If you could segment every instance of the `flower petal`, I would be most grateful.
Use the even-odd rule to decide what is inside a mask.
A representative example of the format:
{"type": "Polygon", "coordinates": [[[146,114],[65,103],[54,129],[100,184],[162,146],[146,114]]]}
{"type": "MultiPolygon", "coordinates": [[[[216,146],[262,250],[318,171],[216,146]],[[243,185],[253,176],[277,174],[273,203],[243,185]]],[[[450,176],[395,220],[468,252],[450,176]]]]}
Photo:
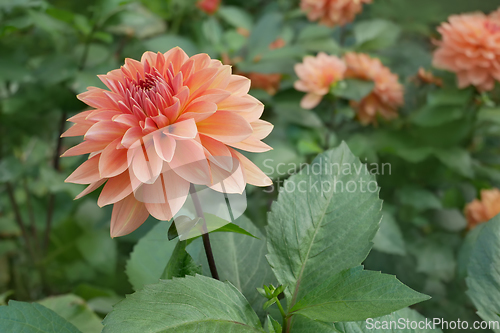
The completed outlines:
{"type": "Polygon", "coordinates": [[[80,184],[88,184],[93,183],[98,181],[102,178],[99,174],[99,169],[98,164],[99,166],[100,155],[95,155],[80,165],[71,175],[66,178],[65,182],[80,184]]]}
{"type": "Polygon", "coordinates": [[[253,131],[251,126],[244,118],[232,112],[224,111],[217,111],[215,114],[201,122],[197,123],[198,131],[199,133],[204,134],[224,143],[232,143],[239,142],[249,137],[253,131]]]}
{"type": "Polygon", "coordinates": [[[145,222],[149,215],[149,214],[144,204],[136,200],[132,194],[124,199],[114,204],[111,220],[110,231],[111,237],[117,237],[127,235],[135,230],[145,222]]]}

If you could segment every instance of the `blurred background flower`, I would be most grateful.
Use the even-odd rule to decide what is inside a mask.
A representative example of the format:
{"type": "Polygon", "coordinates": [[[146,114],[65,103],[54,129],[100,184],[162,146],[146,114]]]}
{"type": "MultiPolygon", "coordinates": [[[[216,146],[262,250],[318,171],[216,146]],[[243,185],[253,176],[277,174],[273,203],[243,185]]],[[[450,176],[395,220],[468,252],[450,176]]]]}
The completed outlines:
{"type": "Polygon", "coordinates": [[[362,11],[363,4],[367,4],[372,2],[372,0],[301,0],[301,9],[306,13],[309,20],[312,21],[317,21],[321,24],[332,27],[338,25],[342,26],[354,20],[354,17],[362,11]]]}
{"type": "Polygon", "coordinates": [[[438,48],[434,53],[433,64],[438,68],[445,69],[456,73],[459,88],[464,88],[470,85],[474,86],[481,91],[491,91],[495,85],[495,81],[500,81],[500,19],[499,12],[497,11],[489,15],[479,12],[450,16],[447,22],[444,23],[437,29],[442,36],[442,40],[437,42],[438,48]]]}

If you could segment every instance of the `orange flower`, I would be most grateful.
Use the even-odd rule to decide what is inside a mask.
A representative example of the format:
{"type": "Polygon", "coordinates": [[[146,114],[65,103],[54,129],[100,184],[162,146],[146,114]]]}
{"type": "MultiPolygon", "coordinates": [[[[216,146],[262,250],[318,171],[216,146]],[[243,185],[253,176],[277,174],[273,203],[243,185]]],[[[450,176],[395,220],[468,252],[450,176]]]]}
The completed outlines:
{"type": "Polygon", "coordinates": [[[197,2],[197,7],[201,10],[210,15],[213,15],[218,9],[220,5],[221,0],[201,0],[197,2]]]}
{"type": "Polygon", "coordinates": [[[242,193],[247,183],[259,186],[271,185],[270,179],[248,159],[234,148],[252,152],[262,152],[272,149],[261,141],[272,131],[272,124],[259,119],[263,111],[263,104],[248,94],[251,80],[231,73],[231,67],[202,53],[189,58],[181,48],[174,48],[164,54],[146,52],[140,61],[126,58],[124,66],[99,77],[109,90],[91,87],[77,98],[96,109],[82,112],[69,119],[74,124],[63,136],[84,136],[83,142],[65,152],[63,156],[72,156],[90,153],[89,159],[74,171],[65,181],[81,184],[90,184],[77,198],[87,194],[105,184],[98,201],[99,206],[114,204],[111,222],[111,237],[126,235],[140,226],[150,214],[159,220],[169,220],[176,214],[185,202],[191,184],[207,185],[217,191],[231,193],[242,193]]]}
{"type": "Polygon", "coordinates": [[[331,27],[338,25],[342,26],[353,21],[356,15],[362,11],[363,3],[371,3],[373,0],[301,0],[301,9],[306,13],[309,20],[312,21],[318,21],[322,24],[331,27]]]}
{"type": "Polygon", "coordinates": [[[418,82],[420,82],[428,84],[433,84],[439,87],[443,85],[442,79],[435,77],[431,71],[427,71],[422,67],[420,67],[418,71],[417,75],[414,79],[418,82]]]}
{"type": "Polygon", "coordinates": [[[343,57],[347,67],[345,78],[351,78],[372,81],[376,84],[373,91],[359,102],[351,101],[351,106],[356,110],[358,118],[362,124],[376,123],[376,119],[377,113],[387,120],[398,117],[397,108],[404,103],[403,96],[403,87],[398,81],[398,76],[392,73],[387,67],[383,66],[379,59],[369,57],[367,54],[348,53],[343,57]]]}
{"type": "Polygon", "coordinates": [[[252,72],[253,73],[239,73],[242,75],[250,79],[251,81],[251,87],[254,89],[261,89],[266,91],[270,95],[275,95],[279,89],[282,75],[278,73],[273,73],[269,74],[252,72]]]}
{"type": "Polygon", "coordinates": [[[317,106],[323,97],[325,95],[329,92],[332,85],[343,79],[346,66],[342,60],[335,56],[329,56],[322,52],[320,52],[316,57],[310,56],[304,57],[303,63],[295,64],[295,71],[299,78],[299,80],[295,82],[294,86],[296,90],[302,91],[307,93],[303,98],[301,102],[301,107],[307,109],[311,109],[317,106]]]}
{"type": "Polygon", "coordinates": [[[494,188],[490,190],[481,190],[481,200],[476,199],[466,205],[465,209],[465,213],[468,224],[468,228],[471,229],[477,225],[484,222],[488,221],[500,213],[500,189],[494,188]]]}
{"type": "Polygon", "coordinates": [[[493,89],[495,84],[495,80],[500,81],[500,10],[493,13],[488,16],[479,12],[460,15],[454,15],[449,17],[448,22],[443,23],[437,30],[442,36],[442,40],[437,42],[438,48],[434,53],[433,62],[435,67],[451,71],[457,73],[458,87],[463,88],[473,84],[480,91],[488,91],[493,89]]]}
{"type": "Polygon", "coordinates": [[[273,42],[269,45],[269,49],[272,50],[283,48],[286,44],[285,40],[284,40],[280,37],[273,42]]]}

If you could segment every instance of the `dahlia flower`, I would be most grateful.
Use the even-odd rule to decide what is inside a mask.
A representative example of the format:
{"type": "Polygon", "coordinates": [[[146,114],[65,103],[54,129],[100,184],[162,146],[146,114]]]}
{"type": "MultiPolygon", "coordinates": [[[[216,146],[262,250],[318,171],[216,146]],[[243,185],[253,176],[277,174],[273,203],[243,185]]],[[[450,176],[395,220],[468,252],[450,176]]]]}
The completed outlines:
{"type": "Polygon", "coordinates": [[[373,0],[301,0],[301,10],[306,13],[309,20],[312,21],[318,21],[322,24],[331,27],[338,25],[342,26],[353,21],[356,15],[359,14],[362,10],[363,3],[371,3],[373,0]]]}
{"type": "Polygon", "coordinates": [[[218,11],[220,4],[221,0],[201,0],[197,2],[197,7],[204,12],[210,15],[212,15],[218,11]]]}
{"type": "Polygon", "coordinates": [[[460,15],[454,15],[449,17],[448,22],[443,23],[437,30],[442,36],[442,40],[437,42],[438,47],[434,54],[433,61],[433,65],[438,68],[447,70],[456,73],[459,88],[464,88],[470,85],[474,86],[481,92],[488,91],[493,89],[496,81],[500,81],[500,10],[488,15],[478,12],[460,15]]]}
{"type": "Polygon", "coordinates": [[[294,85],[295,89],[307,93],[301,101],[301,107],[307,109],[311,109],[317,106],[325,94],[329,93],[331,86],[344,78],[344,74],[346,67],[342,60],[335,56],[329,56],[322,52],[320,52],[316,57],[310,56],[304,57],[303,63],[295,64],[295,71],[299,79],[294,85]]]}
{"type": "Polygon", "coordinates": [[[373,81],[375,85],[373,91],[365,97],[360,102],[351,101],[351,106],[355,109],[358,118],[362,124],[376,123],[377,113],[387,120],[398,117],[397,108],[404,103],[403,87],[398,81],[398,76],[392,73],[387,67],[383,66],[379,59],[369,57],[367,54],[355,53],[348,53],[343,57],[347,67],[344,77],[349,78],[373,81]]]}
{"type": "Polygon", "coordinates": [[[500,190],[496,188],[488,190],[481,190],[481,200],[476,199],[466,205],[465,210],[465,214],[468,224],[468,228],[471,229],[477,225],[484,222],[488,221],[500,213],[500,190]]]}
{"type": "Polygon", "coordinates": [[[84,136],[84,141],[66,151],[63,156],[90,154],[88,159],[67,178],[68,182],[90,185],[77,198],[85,195],[105,184],[98,200],[98,206],[114,204],[111,222],[111,237],[126,235],[140,226],[150,214],[160,220],[169,220],[178,212],[186,200],[191,184],[205,185],[220,192],[231,193],[243,193],[246,183],[258,186],[268,186],[272,182],[262,171],[236,149],[252,152],[262,152],[272,149],[262,141],[272,130],[272,124],[259,119],[263,111],[263,104],[248,94],[251,80],[231,73],[231,67],[211,59],[206,53],[188,57],[181,48],[174,48],[164,54],[146,52],[140,61],[126,58],[124,66],[99,77],[109,90],[92,87],[77,97],[94,109],[82,112],[69,119],[74,124],[62,136],[84,136]]]}

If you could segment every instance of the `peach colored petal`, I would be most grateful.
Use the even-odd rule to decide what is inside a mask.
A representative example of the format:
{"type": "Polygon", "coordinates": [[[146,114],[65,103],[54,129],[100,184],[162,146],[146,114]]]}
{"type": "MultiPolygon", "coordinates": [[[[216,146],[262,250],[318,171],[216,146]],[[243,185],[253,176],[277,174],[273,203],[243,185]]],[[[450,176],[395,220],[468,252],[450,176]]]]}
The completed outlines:
{"type": "Polygon", "coordinates": [[[244,171],[245,177],[247,183],[256,186],[269,186],[273,183],[271,179],[261,170],[252,162],[246,157],[244,155],[233,149],[231,149],[232,154],[238,159],[242,166],[244,171]]]}
{"type": "Polygon", "coordinates": [[[304,96],[301,101],[300,106],[305,109],[312,109],[318,105],[321,101],[323,96],[311,93],[309,93],[304,96]]]}
{"type": "Polygon", "coordinates": [[[132,175],[128,172],[125,172],[117,176],[109,179],[108,179],[99,197],[98,202],[98,206],[101,207],[121,201],[131,193],[133,192],[132,183],[131,179],[132,175]]]}
{"type": "Polygon", "coordinates": [[[176,142],[176,151],[189,151],[189,154],[182,154],[174,153],[173,159],[169,164],[171,169],[177,174],[189,182],[197,184],[207,185],[211,183],[210,172],[207,159],[206,159],[203,147],[200,143],[195,140],[180,140],[176,142]]]}
{"type": "Polygon", "coordinates": [[[132,194],[124,199],[116,203],[113,208],[110,227],[110,233],[111,237],[117,237],[126,235],[135,230],[145,222],[149,215],[149,214],[144,204],[136,200],[132,194]]]}
{"type": "Polygon", "coordinates": [[[226,111],[217,111],[215,114],[208,118],[197,124],[198,132],[206,135],[225,143],[233,143],[241,141],[249,137],[253,131],[249,123],[242,117],[234,113],[226,111]]]}
{"type": "Polygon", "coordinates": [[[98,166],[99,165],[100,155],[96,155],[83,163],[69,176],[66,178],[65,182],[75,183],[80,184],[89,184],[98,181],[100,178],[98,166]]]}
{"type": "Polygon", "coordinates": [[[176,142],[173,136],[167,135],[159,131],[154,133],[153,134],[154,145],[156,152],[161,159],[169,163],[172,159],[175,151],[176,146],[176,142]]]}
{"type": "Polygon", "coordinates": [[[118,149],[121,148],[120,138],[113,140],[102,152],[99,162],[99,172],[101,178],[110,178],[118,175],[122,173],[127,170],[128,166],[127,153],[127,149],[118,149]]]}
{"type": "Polygon", "coordinates": [[[75,200],[80,198],[92,192],[101,186],[107,180],[105,179],[100,179],[99,181],[89,184],[86,188],[75,197],[75,200]]]}

